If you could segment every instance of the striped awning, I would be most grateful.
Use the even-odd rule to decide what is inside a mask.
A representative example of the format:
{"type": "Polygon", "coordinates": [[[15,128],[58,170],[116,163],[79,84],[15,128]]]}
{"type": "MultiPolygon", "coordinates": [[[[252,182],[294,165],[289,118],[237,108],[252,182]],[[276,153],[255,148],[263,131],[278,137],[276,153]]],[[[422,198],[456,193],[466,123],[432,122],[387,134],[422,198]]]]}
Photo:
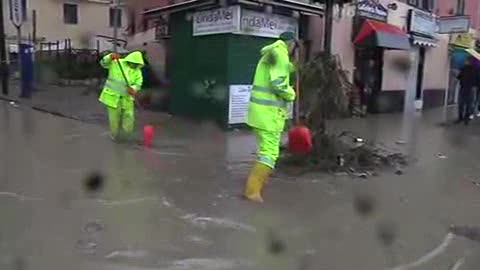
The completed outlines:
{"type": "Polygon", "coordinates": [[[373,20],[365,20],[360,30],[356,35],[353,42],[356,46],[369,48],[374,47],[380,47],[388,49],[407,50],[411,47],[408,39],[408,35],[401,29],[396,26],[382,22],[373,20]]]}

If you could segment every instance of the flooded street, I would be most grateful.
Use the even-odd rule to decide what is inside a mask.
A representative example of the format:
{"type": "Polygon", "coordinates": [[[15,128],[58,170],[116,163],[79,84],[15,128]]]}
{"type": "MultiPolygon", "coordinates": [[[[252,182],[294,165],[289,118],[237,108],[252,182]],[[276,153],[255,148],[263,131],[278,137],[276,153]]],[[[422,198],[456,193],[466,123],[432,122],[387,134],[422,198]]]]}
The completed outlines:
{"type": "Polygon", "coordinates": [[[431,113],[408,121],[408,130],[402,123],[402,117],[386,115],[365,120],[354,119],[332,123],[332,128],[339,131],[351,129],[367,139],[373,139],[411,155],[416,161],[400,175],[388,172],[366,179],[312,173],[298,177],[277,174],[266,188],[264,205],[250,204],[239,197],[255,151],[251,136],[243,132],[223,133],[209,126],[167,125],[159,130],[154,149],[112,143],[104,127],[66,119],[0,102],[0,239],[0,269],[25,270],[61,269],[82,270],[221,270],[269,269],[402,270],[412,269],[433,270],[476,270],[480,264],[480,243],[448,233],[451,225],[480,225],[480,124],[443,127],[436,125],[441,116],[431,113]],[[360,194],[371,198],[371,215],[360,215],[354,203],[360,194]],[[85,187],[88,176],[97,173],[105,180],[98,185],[85,187]]]}

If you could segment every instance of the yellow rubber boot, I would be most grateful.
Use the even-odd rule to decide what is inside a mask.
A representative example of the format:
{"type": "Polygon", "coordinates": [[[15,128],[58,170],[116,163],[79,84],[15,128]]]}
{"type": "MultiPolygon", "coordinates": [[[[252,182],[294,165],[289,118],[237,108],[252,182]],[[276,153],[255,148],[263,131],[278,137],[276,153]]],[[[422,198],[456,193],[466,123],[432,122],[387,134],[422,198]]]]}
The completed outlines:
{"type": "Polygon", "coordinates": [[[245,198],[255,202],[262,203],[263,199],[261,195],[262,190],[264,185],[273,169],[261,163],[256,162],[248,178],[245,189],[244,194],[245,198]]]}

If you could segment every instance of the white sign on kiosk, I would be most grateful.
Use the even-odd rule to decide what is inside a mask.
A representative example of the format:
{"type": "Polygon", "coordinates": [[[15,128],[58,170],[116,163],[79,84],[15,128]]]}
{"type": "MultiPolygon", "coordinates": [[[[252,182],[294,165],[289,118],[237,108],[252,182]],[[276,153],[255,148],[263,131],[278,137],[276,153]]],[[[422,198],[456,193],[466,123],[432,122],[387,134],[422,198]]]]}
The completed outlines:
{"type": "Polygon", "coordinates": [[[228,7],[211,10],[196,12],[193,16],[193,36],[198,36],[218,34],[228,33],[263,37],[278,38],[281,33],[288,31],[298,34],[298,20],[291,17],[273,14],[264,13],[243,9],[239,6],[232,6],[228,7]]]}
{"type": "Polygon", "coordinates": [[[240,7],[238,6],[230,6],[232,7],[221,8],[212,10],[196,12],[193,16],[193,36],[211,35],[214,34],[229,33],[239,31],[240,7]]]}
{"type": "Polygon", "coordinates": [[[251,93],[252,85],[230,85],[229,90],[229,105],[228,124],[239,124],[246,123],[247,118],[248,106],[250,98],[251,93]]]}
{"type": "Polygon", "coordinates": [[[279,37],[281,33],[286,32],[292,32],[298,34],[298,24],[297,20],[291,17],[283,16],[279,15],[262,13],[248,10],[242,10],[241,15],[241,23],[240,32],[235,34],[241,34],[255,36],[275,38],[279,37]]]}
{"type": "MultiPolygon", "coordinates": [[[[230,85],[229,90],[229,103],[228,124],[241,124],[246,123],[247,119],[248,108],[252,89],[252,85],[230,85]]],[[[293,116],[293,102],[288,107],[288,117],[290,120],[293,116]]]]}

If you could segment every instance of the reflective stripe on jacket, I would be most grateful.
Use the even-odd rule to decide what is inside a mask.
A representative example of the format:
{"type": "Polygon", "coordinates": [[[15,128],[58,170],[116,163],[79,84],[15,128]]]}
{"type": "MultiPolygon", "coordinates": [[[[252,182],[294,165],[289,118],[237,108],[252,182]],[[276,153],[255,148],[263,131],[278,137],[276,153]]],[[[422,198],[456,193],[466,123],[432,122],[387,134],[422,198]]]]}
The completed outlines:
{"type": "Polygon", "coordinates": [[[284,41],[278,41],[261,49],[262,56],[257,66],[254,79],[248,111],[247,124],[252,127],[270,131],[283,131],[288,111],[288,105],[295,100],[295,92],[290,85],[290,74],[294,66],[290,63],[287,46],[284,41]]]}

